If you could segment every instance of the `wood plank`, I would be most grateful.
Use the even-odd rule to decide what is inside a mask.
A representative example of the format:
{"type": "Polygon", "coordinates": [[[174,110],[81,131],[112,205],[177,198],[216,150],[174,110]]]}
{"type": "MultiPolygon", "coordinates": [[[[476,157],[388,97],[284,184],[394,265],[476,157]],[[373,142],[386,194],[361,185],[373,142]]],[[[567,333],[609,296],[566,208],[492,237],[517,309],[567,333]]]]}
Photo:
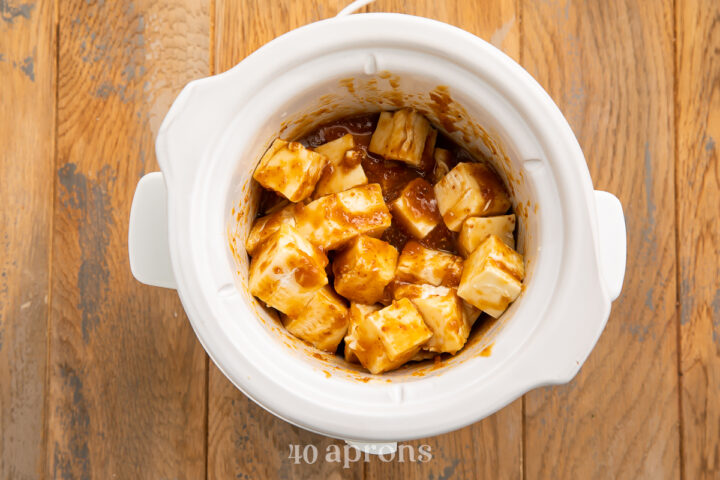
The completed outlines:
{"type": "Polygon", "coordinates": [[[523,477],[522,464],[522,398],[489,417],[462,429],[446,434],[403,443],[412,446],[417,456],[421,449],[431,452],[432,458],[429,462],[396,461],[389,461],[380,457],[372,457],[366,467],[366,478],[382,480],[391,478],[446,479],[517,479],[523,477]]]}
{"type": "MultiPolygon", "coordinates": [[[[291,465],[286,457],[291,444],[315,444],[322,453],[328,445],[341,443],[291,427],[260,409],[233,388],[217,369],[210,366],[208,478],[223,478],[241,473],[250,477],[273,477],[279,475],[302,478],[310,473],[319,477],[338,475],[359,477],[362,473],[362,463],[353,465],[350,470],[339,471],[334,464],[317,464],[312,467],[291,465]],[[270,460],[260,463],[257,459],[267,455],[272,452],[270,460]]],[[[518,401],[493,417],[455,433],[409,443],[416,448],[424,443],[430,445],[435,459],[427,463],[386,463],[374,458],[364,466],[366,478],[426,477],[455,475],[459,478],[477,478],[483,475],[493,475],[498,478],[520,478],[522,474],[522,403],[518,401]]],[[[297,1],[284,5],[247,1],[238,3],[218,1],[215,19],[216,30],[215,65],[218,72],[226,70],[263,44],[282,33],[310,22],[331,16],[349,2],[341,1],[316,2],[312,5],[297,1]]],[[[487,38],[513,56],[519,57],[519,22],[513,1],[494,2],[478,15],[474,13],[474,6],[461,1],[442,2],[421,1],[408,4],[397,1],[380,1],[363,11],[394,11],[427,16],[452,23],[487,38]]]]}
{"type": "Polygon", "coordinates": [[[720,475],[720,222],[717,215],[720,204],[720,58],[720,4],[716,1],[681,1],[676,2],[676,57],[677,87],[676,107],[677,135],[677,186],[676,199],[678,226],[678,272],[680,300],[680,352],[683,477],[689,479],[717,479],[720,475]]]}
{"type": "MultiPolygon", "coordinates": [[[[235,388],[212,363],[209,370],[208,417],[208,479],[241,478],[352,478],[363,478],[363,462],[353,462],[345,470],[342,463],[326,463],[322,459],[329,446],[335,445],[342,449],[344,443],[294,427],[260,408],[235,388]],[[289,457],[290,445],[315,445],[321,458],[312,465],[303,463],[295,464],[289,457]]],[[[250,0],[236,1],[217,0],[215,9],[214,56],[214,71],[219,73],[230,68],[261,46],[281,34],[308,23],[332,16],[348,2],[337,0],[327,0],[316,2],[266,2],[250,0]]]]}
{"type": "Polygon", "coordinates": [[[0,119],[0,144],[2,148],[0,155],[0,287],[0,478],[26,479],[37,478],[41,475],[44,462],[43,412],[46,389],[46,332],[48,312],[50,253],[52,225],[52,201],[55,122],[55,17],[52,2],[0,2],[0,119]]]}
{"type": "Polygon", "coordinates": [[[59,2],[59,59],[57,164],[53,251],[53,290],[50,338],[47,476],[55,478],[202,478],[205,473],[206,409],[206,357],[191,328],[174,291],[143,286],[132,278],[127,257],[127,233],[129,210],[136,183],[143,174],[157,169],[153,147],[154,135],[171,102],[187,80],[207,75],[209,58],[209,8],[206,0],[175,0],[127,2],[59,2]]]}
{"type": "MultiPolygon", "coordinates": [[[[408,442],[417,450],[422,445],[429,445],[433,455],[432,461],[426,463],[412,462],[385,462],[375,457],[366,467],[366,479],[404,478],[459,478],[475,479],[480,478],[515,479],[523,477],[522,464],[522,421],[523,409],[522,400],[518,400],[491,417],[455,432],[444,435],[408,442]]],[[[470,32],[492,43],[516,60],[520,58],[520,19],[517,2],[510,0],[483,2],[480,8],[477,2],[469,0],[455,0],[440,2],[425,0],[410,2],[402,0],[378,0],[362,11],[403,13],[431,18],[451,24],[470,32]]]]}
{"type": "Polygon", "coordinates": [[[565,113],[584,150],[596,188],[616,193],[623,203],[628,231],[628,265],[623,292],[615,304],[604,334],[578,376],[567,386],[541,389],[526,395],[525,465],[527,478],[678,478],[680,473],[679,456],[675,245],[674,230],[673,54],[672,1],[626,2],[613,0],[604,2],[523,1],[523,64],[543,85],[565,113]]]}

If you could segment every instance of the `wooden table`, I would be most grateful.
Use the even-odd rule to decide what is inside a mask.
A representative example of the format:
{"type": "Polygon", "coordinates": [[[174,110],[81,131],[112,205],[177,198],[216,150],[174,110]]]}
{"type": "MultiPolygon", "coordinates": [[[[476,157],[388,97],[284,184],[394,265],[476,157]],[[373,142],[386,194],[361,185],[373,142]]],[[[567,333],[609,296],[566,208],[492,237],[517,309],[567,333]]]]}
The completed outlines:
{"type": "Polygon", "coordinates": [[[293,1],[169,0],[156,1],[0,0],[0,376],[0,479],[69,478],[369,478],[528,478],[652,478],[719,479],[720,475],[720,162],[720,3],[716,0],[516,0],[381,0],[365,10],[412,13],[454,24],[494,43],[517,60],[547,89],[569,120],[585,152],[595,186],[617,194],[625,207],[629,241],[626,282],[599,343],[580,373],[569,385],[535,390],[488,419],[453,433],[410,443],[432,447],[431,462],[355,462],[346,469],[339,463],[293,464],[288,458],[290,444],[315,444],[320,452],[338,442],[292,427],[262,410],[238,392],[209,360],[195,337],[174,291],[142,286],[131,277],[127,256],[128,213],[136,182],[143,174],[157,169],[153,146],[158,127],[175,96],[187,81],[228,69],[258,47],[287,30],[334,15],[348,0],[293,1]]]}

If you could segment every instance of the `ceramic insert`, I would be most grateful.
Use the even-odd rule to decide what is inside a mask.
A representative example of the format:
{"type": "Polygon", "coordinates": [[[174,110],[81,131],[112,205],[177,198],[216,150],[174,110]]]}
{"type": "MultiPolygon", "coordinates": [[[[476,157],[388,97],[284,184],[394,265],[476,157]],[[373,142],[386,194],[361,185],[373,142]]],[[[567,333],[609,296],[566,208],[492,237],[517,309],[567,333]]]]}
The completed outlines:
{"type": "MultiPolygon", "coordinates": [[[[469,116],[462,106],[454,100],[448,87],[436,86],[423,96],[415,94],[402,95],[398,94],[401,79],[385,73],[379,77],[391,85],[399,86],[389,94],[378,94],[379,90],[373,87],[374,81],[364,86],[370,93],[363,98],[357,92],[363,90],[362,82],[355,79],[346,78],[338,80],[338,84],[345,95],[349,94],[355,100],[361,99],[363,110],[391,109],[402,100],[426,99],[417,109],[433,121],[433,130],[440,132],[441,137],[455,145],[460,149],[475,152],[467,156],[479,158],[498,173],[506,186],[514,205],[505,212],[510,214],[505,219],[503,215],[494,215],[495,229],[501,233],[506,226],[502,227],[500,221],[508,222],[513,220],[517,223],[517,227],[513,224],[509,238],[503,243],[510,244],[520,252],[525,251],[527,239],[526,229],[528,213],[534,214],[538,211],[530,201],[518,202],[517,192],[528,193],[527,187],[524,183],[523,172],[514,171],[506,152],[480,124],[466,122],[469,116]],[[372,106],[367,103],[374,100],[378,101],[378,105],[372,106]],[[512,212],[517,208],[517,218],[512,212]],[[459,145],[467,145],[467,150],[459,145]],[[448,125],[452,131],[448,132],[448,125]]],[[[352,112],[348,107],[338,107],[339,102],[347,101],[331,94],[320,96],[314,107],[291,116],[283,112],[284,120],[277,132],[278,137],[289,139],[299,139],[305,134],[314,130],[322,120],[337,120],[335,112],[348,113],[351,117],[359,111],[352,112]]],[[[467,348],[476,355],[480,352],[489,353],[489,347],[509,315],[503,315],[501,321],[496,320],[505,309],[500,309],[493,312],[497,317],[484,315],[483,326],[474,328],[467,348]]],[[[247,236],[262,199],[261,190],[247,178],[244,180],[253,186],[245,189],[252,192],[250,203],[252,207],[241,217],[245,224],[235,230],[236,250],[243,250],[245,245],[239,240],[247,236]]],[[[301,346],[298,348],[316,359],[321,358],[335,366],[342,366],[354,371],[358,367],[342,360],[324,355],[319,356],[311,350],[301,346]]],[[[260,309],[261,314],[272,327],[273,335],[278,333],[274,327],[281,324],[282,320],[287,324],[289,317],[285,314],[276,317],[276,312],[260,309]]],[[[473,252],[467,250],[478,245],[460,247],[455,243],[462,230],[462,222],[452,227],[458,230],[457,235],[450,249],[453,253],[466,256],[473,252]]],[[[467,232],[475,230],[482,231],[493,226],[481,224],[487,220],[473,219],[468,225],[467,232]]],[[[418,364],[410,364],[410,370],[437,369],[437,364],[425,362],[418,364]]],[[[431,353],[423,350],[416,355],[416,360],[436,356],[431,353]]],[[[307,137],[304,142],[310,149],[320,146],[317,140],[308,144],[307,137]]],[[[471,236],[467,233],[461,237],[466,245],[471,236]]],[[[357,312],[348,301],[346,305],[348,311],[357,312]]],[[[438,181],[442,177],[436,173],[435,178],[429,178],[430,182],[438,181]]],[[[406,296],[422,294],[420,292],[408,293],[409,289],[405,289],[406,296]]],[[[312,340],[311,335],[305,333],[306,339],[312,340]]],[[[528,270],[532,270],[532,263],[528,262],[528,270]]],[[[239,270],[240,277],[246,273],[239,270]]],[[[334,287],[333,278],[329,283],[334,287]]],[[[441,157],[443,148],[438,151],[441,157]]],[[[296,327],[295,332],[303,330],[296,327]]]]}

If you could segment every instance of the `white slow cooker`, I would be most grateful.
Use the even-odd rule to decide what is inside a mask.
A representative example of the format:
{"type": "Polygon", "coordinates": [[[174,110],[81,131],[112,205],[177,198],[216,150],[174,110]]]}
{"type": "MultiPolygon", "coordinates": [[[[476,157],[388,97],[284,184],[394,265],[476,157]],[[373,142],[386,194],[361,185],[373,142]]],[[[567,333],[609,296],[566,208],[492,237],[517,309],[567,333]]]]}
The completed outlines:
{"type": "Polygon", "coordinates": [[[418,17],[385,13],[344,16],[307,25],[273,40],[227,72],[189,83],[173,104],[158,134],[156,148],[160,171],[141,178],[133,201],[129,231],[129,253],[133,274],[142,283],[176,289],[198,337],[210,357],[237,388],[272,413],[300,427],[332,437],[347,439],[366,451],[391,450],[393,442],[435,435],[463,427],[491,414],[535,387],[570,382],[586,359],[606,324],[612,302],[620,293],[625,270],[626,238],[622,207],[614,195],[594,190],[583,154],[566,120],[546,92],[514,61],[483,40],[450,25],[418,17]],[[464,351],[440,364],[421,364],[375,377],[333,355],[322,354],[290,335],[248,292],[244,240],[256,211],[258,190],[250,178],[259,159],[274,137],[294,138],[322,123],[348,114],[414,106],[457,142],[478,155],[489,156],[512,191],[519,220],[519,248],[525,256],[527,272],[524,291],[501,318],[473,336],[464,351]]]}

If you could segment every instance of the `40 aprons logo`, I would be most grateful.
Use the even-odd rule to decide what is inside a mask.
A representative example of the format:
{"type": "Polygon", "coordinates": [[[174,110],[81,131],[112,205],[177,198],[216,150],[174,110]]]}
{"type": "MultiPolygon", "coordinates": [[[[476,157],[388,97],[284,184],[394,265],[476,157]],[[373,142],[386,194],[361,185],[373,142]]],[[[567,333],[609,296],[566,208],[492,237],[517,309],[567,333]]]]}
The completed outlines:
{"type": "Polygon", "coordinates": [[[346,444],[342,446],[334,444],[328,445],[323,453],[314,444],[298,445],[290,444],[288,458],[295,464],[314,464],[319,461],[330,463],[342,463],[344,468],[349,468],[350,464],[360,461],[369,462],[372,456],[376,456],[380,461],[387,462],[429,462],[433,458],[431,446],[427,445],[416,446],[404,444],[398,445],[396,450],[374,454],[363,452],[356,448],[346,444]]]}

